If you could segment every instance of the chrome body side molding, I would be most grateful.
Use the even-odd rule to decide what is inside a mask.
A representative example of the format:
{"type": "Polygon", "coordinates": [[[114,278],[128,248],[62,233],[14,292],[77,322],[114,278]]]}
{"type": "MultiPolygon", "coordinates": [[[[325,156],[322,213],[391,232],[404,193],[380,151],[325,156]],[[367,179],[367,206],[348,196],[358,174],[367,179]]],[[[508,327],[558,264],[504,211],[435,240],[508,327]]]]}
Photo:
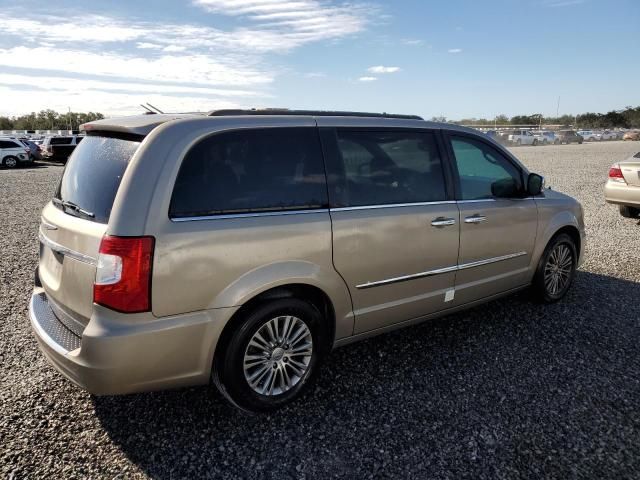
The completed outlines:
{"type": "Polygon", "coordinates": [[[527,252],[522,251],[515,253],[486,259],[467,263],[419,273],[402,276],[356,285],[356,288],[360,289],[364,289],[401,282],[452,272],[462,270],[473,268],[507,260],[527,255],[527,252]]]}

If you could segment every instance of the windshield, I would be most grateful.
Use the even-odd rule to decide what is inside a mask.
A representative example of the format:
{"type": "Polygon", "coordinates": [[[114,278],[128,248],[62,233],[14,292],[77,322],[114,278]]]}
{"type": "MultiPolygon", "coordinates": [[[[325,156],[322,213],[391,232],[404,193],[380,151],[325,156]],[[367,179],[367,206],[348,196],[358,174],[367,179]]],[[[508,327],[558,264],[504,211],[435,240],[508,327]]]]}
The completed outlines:
{"type": "Polygon", "coordinates": [[[115,197],[128,163],[141,142],[107,137],[91,136],[86,138],[76,148],[68,161],[55,198],[61,201],[53,203],[69,214],[78,216],[100,223],[108,223],[109,218],[115,197]],[[82,212],[90,212],[92,216],[82,214],[82,212]],[[68,207],[73,204],[73,208],[68,207]]]}

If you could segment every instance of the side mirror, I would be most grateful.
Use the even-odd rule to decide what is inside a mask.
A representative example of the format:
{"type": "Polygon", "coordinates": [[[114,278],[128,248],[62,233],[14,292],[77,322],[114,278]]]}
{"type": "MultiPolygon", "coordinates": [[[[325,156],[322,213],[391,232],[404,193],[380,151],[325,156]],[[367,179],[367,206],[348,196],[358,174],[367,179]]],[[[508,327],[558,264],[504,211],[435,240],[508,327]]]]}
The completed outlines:
{"type": "Polygon", "coordinates": [[[522,197],[522,193],[516,180],[510,177],[510,178],[501,179],[491,184],[491,191],[493,196],[497,198],[513,198],[522,197]]]}
{"type": "Polygon", "coordinates": [[[544,177],[535,173],[531,173],[528,177],[527,182],[527,194],[531,196],[535,196],[539,195],[543,191],[545,184],[544,177]]]}

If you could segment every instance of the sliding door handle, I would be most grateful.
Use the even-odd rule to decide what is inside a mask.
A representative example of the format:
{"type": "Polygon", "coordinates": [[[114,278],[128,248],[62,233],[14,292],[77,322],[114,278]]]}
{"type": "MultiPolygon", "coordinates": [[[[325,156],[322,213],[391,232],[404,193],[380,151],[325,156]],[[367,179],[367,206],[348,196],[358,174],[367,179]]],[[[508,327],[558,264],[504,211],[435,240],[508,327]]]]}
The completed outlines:
{"type": "Polygon", "coordinates": [[[441,227],[455,225],[457,221],[453,218],[442,217],[438,217],[431,221],[431,225],[435,227],[441,227]]]}
{"type": "Polygon", "coordinates": [[[466,223],[475,224],[485,222],[487,219],[487,217],[483,215],[478,214],[474,214],[474,215],[466,217],[465,216],[464,222],[466,223]]]}

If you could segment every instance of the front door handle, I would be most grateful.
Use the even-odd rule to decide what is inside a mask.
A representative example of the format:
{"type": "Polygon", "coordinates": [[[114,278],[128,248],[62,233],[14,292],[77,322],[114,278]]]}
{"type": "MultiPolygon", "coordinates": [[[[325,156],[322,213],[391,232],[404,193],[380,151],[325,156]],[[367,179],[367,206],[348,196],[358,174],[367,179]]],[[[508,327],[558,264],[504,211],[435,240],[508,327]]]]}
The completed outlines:
{"type": "Polygon", "coordinates": [[[483,215],[478,214],[474,214],[474,215],[466,217],[465,218],[464,222],[466,223],[475,224],[485,222],[487,219],[487,217],[483,215]]]}
{"type": "Polygon", "coordinates": [[[441,227],[455,225],[457,221],[453,218],[442,217],[438,217],[431,221],[431,225],[435,227],[441,227]]]}

